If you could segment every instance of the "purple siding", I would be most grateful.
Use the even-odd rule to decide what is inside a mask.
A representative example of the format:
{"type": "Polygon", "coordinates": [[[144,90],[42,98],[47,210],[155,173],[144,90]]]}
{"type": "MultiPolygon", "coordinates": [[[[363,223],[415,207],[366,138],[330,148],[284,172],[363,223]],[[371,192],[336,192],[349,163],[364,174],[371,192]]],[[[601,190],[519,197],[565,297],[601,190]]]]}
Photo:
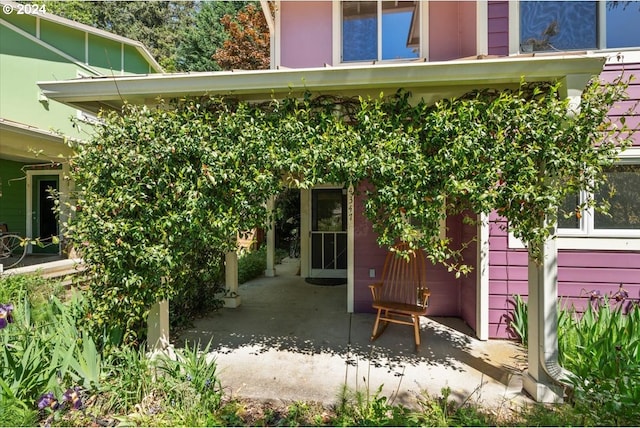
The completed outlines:
{"type": "MultiPolygon", "coordinates": [[[[371,312],[372,299],[368,285],[380,279],[387,250],[378,246],[371,224],[363,215],[363,196],[357,195],[354,202],[355,207],[354,226],[354,312],[371,312]],[[369,278],[369,269],[375,269],[376,278],[369,278]]],[[[454,274],[441,265],[431,265],[428,274],[428,285],[431,291],[431,297],[429,315],[462,317],[470,326],[475,327],[475,316],[476,312],[475,301],[475,268],[468,278],[456,279],[454,274]]],[[[476,229],[470,226],[463,226],[461,217],[449,218],[447,225],[455,245],[460,243],[462,239],[468,240],[475,237],[476,229]]],[[[476,248],[474,244],[465,250],[465,258],[470,265],[476,267],[476,248]]],[[[364,193],[363,186],[359,193],[364,193]]]]}
{"type": "MultiPolygon", "coordinates": [[[[614,294],[622,282],[632,299],[640,299],[640,252],[560,250],[558,256],[558,292],[563,305],[583,311],[589,301],[588,295],[591,290],[597,290],[606,295],[614,294]]],[[[508,249],[508,236],[499,226],[506,223],[494,213],[492,217],[489,260],[490,266],[490,294],[489,303],[490,337],[513,337],[508,330],[507,318],[513,307],[513,295],[518,294],[526,298],[528,293],[527,274],[527,254],[525,250],[508,249]]]]}
{"type": "Polygon", "coordinates": [[[606,82],[611,82],[619,76],[623,75],[623,80],[629,83],[627,91],[629,99],[625,101],[617,103],[612,109],[610,113],[611,118],[616,120],[624,115],[628,127],[637,131],[633,136],[634,142],[634,146],[640,146],[640,116],[640,107],[638,103],[640,100],[640,63],[618,63],[614,64],[607,64],[601,74],[601,79],[606,82]]]}
{"type": "Polygon", "coordinates": [[[489,1],[488,6],[488,55],[499,55],[503,56],[509,54],[509,24],[508,20],[509,10],[509,1],[489,1]]]}
{"type": "MultiPolygon", "coordinates": [[[[592,251],[560,250],[558,256],[558,292],[562,304],[580,311],[584,310],[589,301],[588,293],[592,290],[598,290],[605,295],[614,294],[622,282],[632,299],[640,299],[640,251],[592,251]]],[[[526,298],[528,293],[527,274],[527,250],[508,248],[508,236],[503,227],[507,224],[494,213],[491,218],[490,233],[489,276],[490,288],[489,309],[490,337],[512,337],[508,329],[507,318],[513,308],[512,295],[519,294],[526,298]]],[[[615,120],[625,113],[627,125],[640,131],[640,107],[636,104],[640,99],[640,63],[628,63],[626,64],[607,64],[601,75],[602,80],[610,82],[622,73],[626,81],[633,74],[627,93],[630,99],[619,103],[612,108],[610,115],[615,120]],[[636,110],[629,114],[628,109],[633,106],[636,110]]],[[[635,132],[634,137],[634,146],[640,146],[640,132],[635,132]]]]}

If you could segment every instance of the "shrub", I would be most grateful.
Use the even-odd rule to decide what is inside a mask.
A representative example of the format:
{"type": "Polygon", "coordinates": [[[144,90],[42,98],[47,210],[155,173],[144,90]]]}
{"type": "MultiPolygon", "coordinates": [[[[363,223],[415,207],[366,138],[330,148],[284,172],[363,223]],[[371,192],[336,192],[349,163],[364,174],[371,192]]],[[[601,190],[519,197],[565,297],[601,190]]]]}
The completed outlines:
{"type": "MultiPolygon", "coordinates": [[[[572,402],[575,412],[581,415],[581,424],[610,425],[640,425],[640,412],[637,406],[640,401],[640,354],[640,306],[633,304],[627,305],[627,313],[623,311],[623,300],[603,297],[592,302],[580,317],[574,310],[562,309],[559,314],[558,333],[559,362],[572,372],[571,382],[575,388],[572,402]]],[[[514,322],[526,330],[526,307],[514,312],[514,322]]]]}

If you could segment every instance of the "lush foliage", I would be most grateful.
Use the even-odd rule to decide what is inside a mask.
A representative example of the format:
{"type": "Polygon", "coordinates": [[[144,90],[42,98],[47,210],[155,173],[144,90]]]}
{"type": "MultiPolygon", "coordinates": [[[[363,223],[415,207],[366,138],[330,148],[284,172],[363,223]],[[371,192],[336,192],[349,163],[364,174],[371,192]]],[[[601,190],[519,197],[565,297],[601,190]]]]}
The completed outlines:
{"type": "Polygon", "coordinates": [[[250,4],[238,12],[236,16],[226,15],[222,18],[221,22],[229,36],[223,43],[222,47],[215,52],[213,58],[224,70],[241,69],[249,69],[253,70],[268,69],[270,64],[270,35],[264,14],[260,8],[250,4]]]}
{"type": "Polygon", "coordinates": [[[79,401],[78,391],[81,386],[86,392],[95,391],[100,382],[98,377],[100,361],[91,337],[78,327],[85,303],[77,294],[67,305],[58,298],[60,288],[38,277],[18,276],[0,277],[0,288],[3,292],[1,297],[13,305],[12,322],[0,331],[0,385],[1,413],[0,423],[12,425],[29,425],[36,416],[35,409],[48,410],[68,403],[73,408],[79,401]]]}
{"type": "Polygon", "coordinates": [[[580,190],[595,191],[603,182],[602,171],[616,159],[618,149],[626,143],[606,116],[611,103],[622,97],[625,86],[593,83],[584,92],[580,111],[567,120],[568,101],[560,99],[560,85],[522,85],[516,90],[473,92],[459,99],[446,100],[430,105],[412,99],[407,92],[373,99],[348,99],[327,96],[291,98],[258,104],[208,97],[176,100],[153,108],[127,105],[122,113],[107,113],[92,142],[75,145],[78,155],[72,160],[72,177],[77,184],[78,210],[68,232],[82,256],[92,268],[96,280],[91,289],[97,298],[90,318],[100,329],[109,324],[124,331],[127,340],[135,340],[142,332],[148,308],[158,300],[175,296],[190,283],[211,283],[218,272],[208,262],[219,257],[220,252],[235,250],[235,232],[270,224],[264,201],[282,191],[283,186],[306,188],[322,183],[342,183],[356,187],[367,182],[365,214],[373,224],[380,245],[389,246],[399,239],[428,250],[429,258],[463,274],[469,271],[460,256],[461,252],[440,236],[440,222],[447,216],[466,212],[487,213],[495,209],[509,219],[511,233],[531,244],[532,250],[549,237],[550,230],[542,225],[545,217],[553,221],[565,197],[580,190]]]}
{"type": "Polygon", "coordinates": [[[244,7],[246,2],[240,1],[207,1],[197,3],[195,7],[196,11],[194,16],[195,22],[191,27],[183,27],[184,35],[182,42],[177,44],[177,70],[184,71],[214,71],[222,69],[213,56],[222,47],[224,43],[230,36],[221,22],[225,16],[234,16],[244,7]]]}
{"type": "MultiPolygon", "coordinates": [[[[637,405],[640,400],[640,385],[637,381],[640,377],[640,306],[616,295],[608,297],[593,293],[591,302],[584,313],[579,314],[573,309],[561,309],[558,322],[559,362],[572,373],[571,382],[574,387],[572,403],[578,416],[576,423],[583,425],[602,425],[631,426],[640,424],[640,414],[637,405]]],[[[514,323],[527,327],[526,314],[526,303],[522,303],[519,310],[514,316],[514,323]]]]}

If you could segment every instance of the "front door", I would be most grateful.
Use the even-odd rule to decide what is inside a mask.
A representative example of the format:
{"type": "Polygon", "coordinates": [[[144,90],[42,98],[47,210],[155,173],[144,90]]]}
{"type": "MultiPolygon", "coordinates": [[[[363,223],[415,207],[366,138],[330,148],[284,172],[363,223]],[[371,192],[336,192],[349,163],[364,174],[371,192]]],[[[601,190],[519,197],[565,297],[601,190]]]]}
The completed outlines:
{"type": "Polygon", "coordinates": [[[32,232],[33,238],[38,238],[44,246],[32,245],[32,253],[50,253],[54,254],[59,252],[59,248],[58,244],[53,244],[52,237],[57,236],[59,233],[57,216],[54,210],[54,199],[51,190],[57,191],[59,184],[59,176],[55,175],[34,175],[32,183],[32,232]]]}
{"type": "Polygon", "coordinates": [[[346,278],[347,274],[347,206],[346,189],[312,189],[312,214],[310,246],[311,260],[311,277],[318,278],[324,277],[331,278],[346,278]]]}

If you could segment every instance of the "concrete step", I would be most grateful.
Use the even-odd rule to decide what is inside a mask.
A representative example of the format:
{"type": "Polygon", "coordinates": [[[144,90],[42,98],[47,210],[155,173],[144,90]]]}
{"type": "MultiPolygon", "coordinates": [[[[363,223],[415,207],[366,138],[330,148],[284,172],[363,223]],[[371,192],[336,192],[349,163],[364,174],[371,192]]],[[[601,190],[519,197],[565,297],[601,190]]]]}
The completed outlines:
{"type": "Polygon", "coordinates": [[[5,275],[38,274],[47,279],[59,279],[64,286],[68,288],[78,281],[83,282],[79,277],[85,275],[86,267],[81,259],[66,259],[31,265],[7,270],[2,273],[5,275]]]}

